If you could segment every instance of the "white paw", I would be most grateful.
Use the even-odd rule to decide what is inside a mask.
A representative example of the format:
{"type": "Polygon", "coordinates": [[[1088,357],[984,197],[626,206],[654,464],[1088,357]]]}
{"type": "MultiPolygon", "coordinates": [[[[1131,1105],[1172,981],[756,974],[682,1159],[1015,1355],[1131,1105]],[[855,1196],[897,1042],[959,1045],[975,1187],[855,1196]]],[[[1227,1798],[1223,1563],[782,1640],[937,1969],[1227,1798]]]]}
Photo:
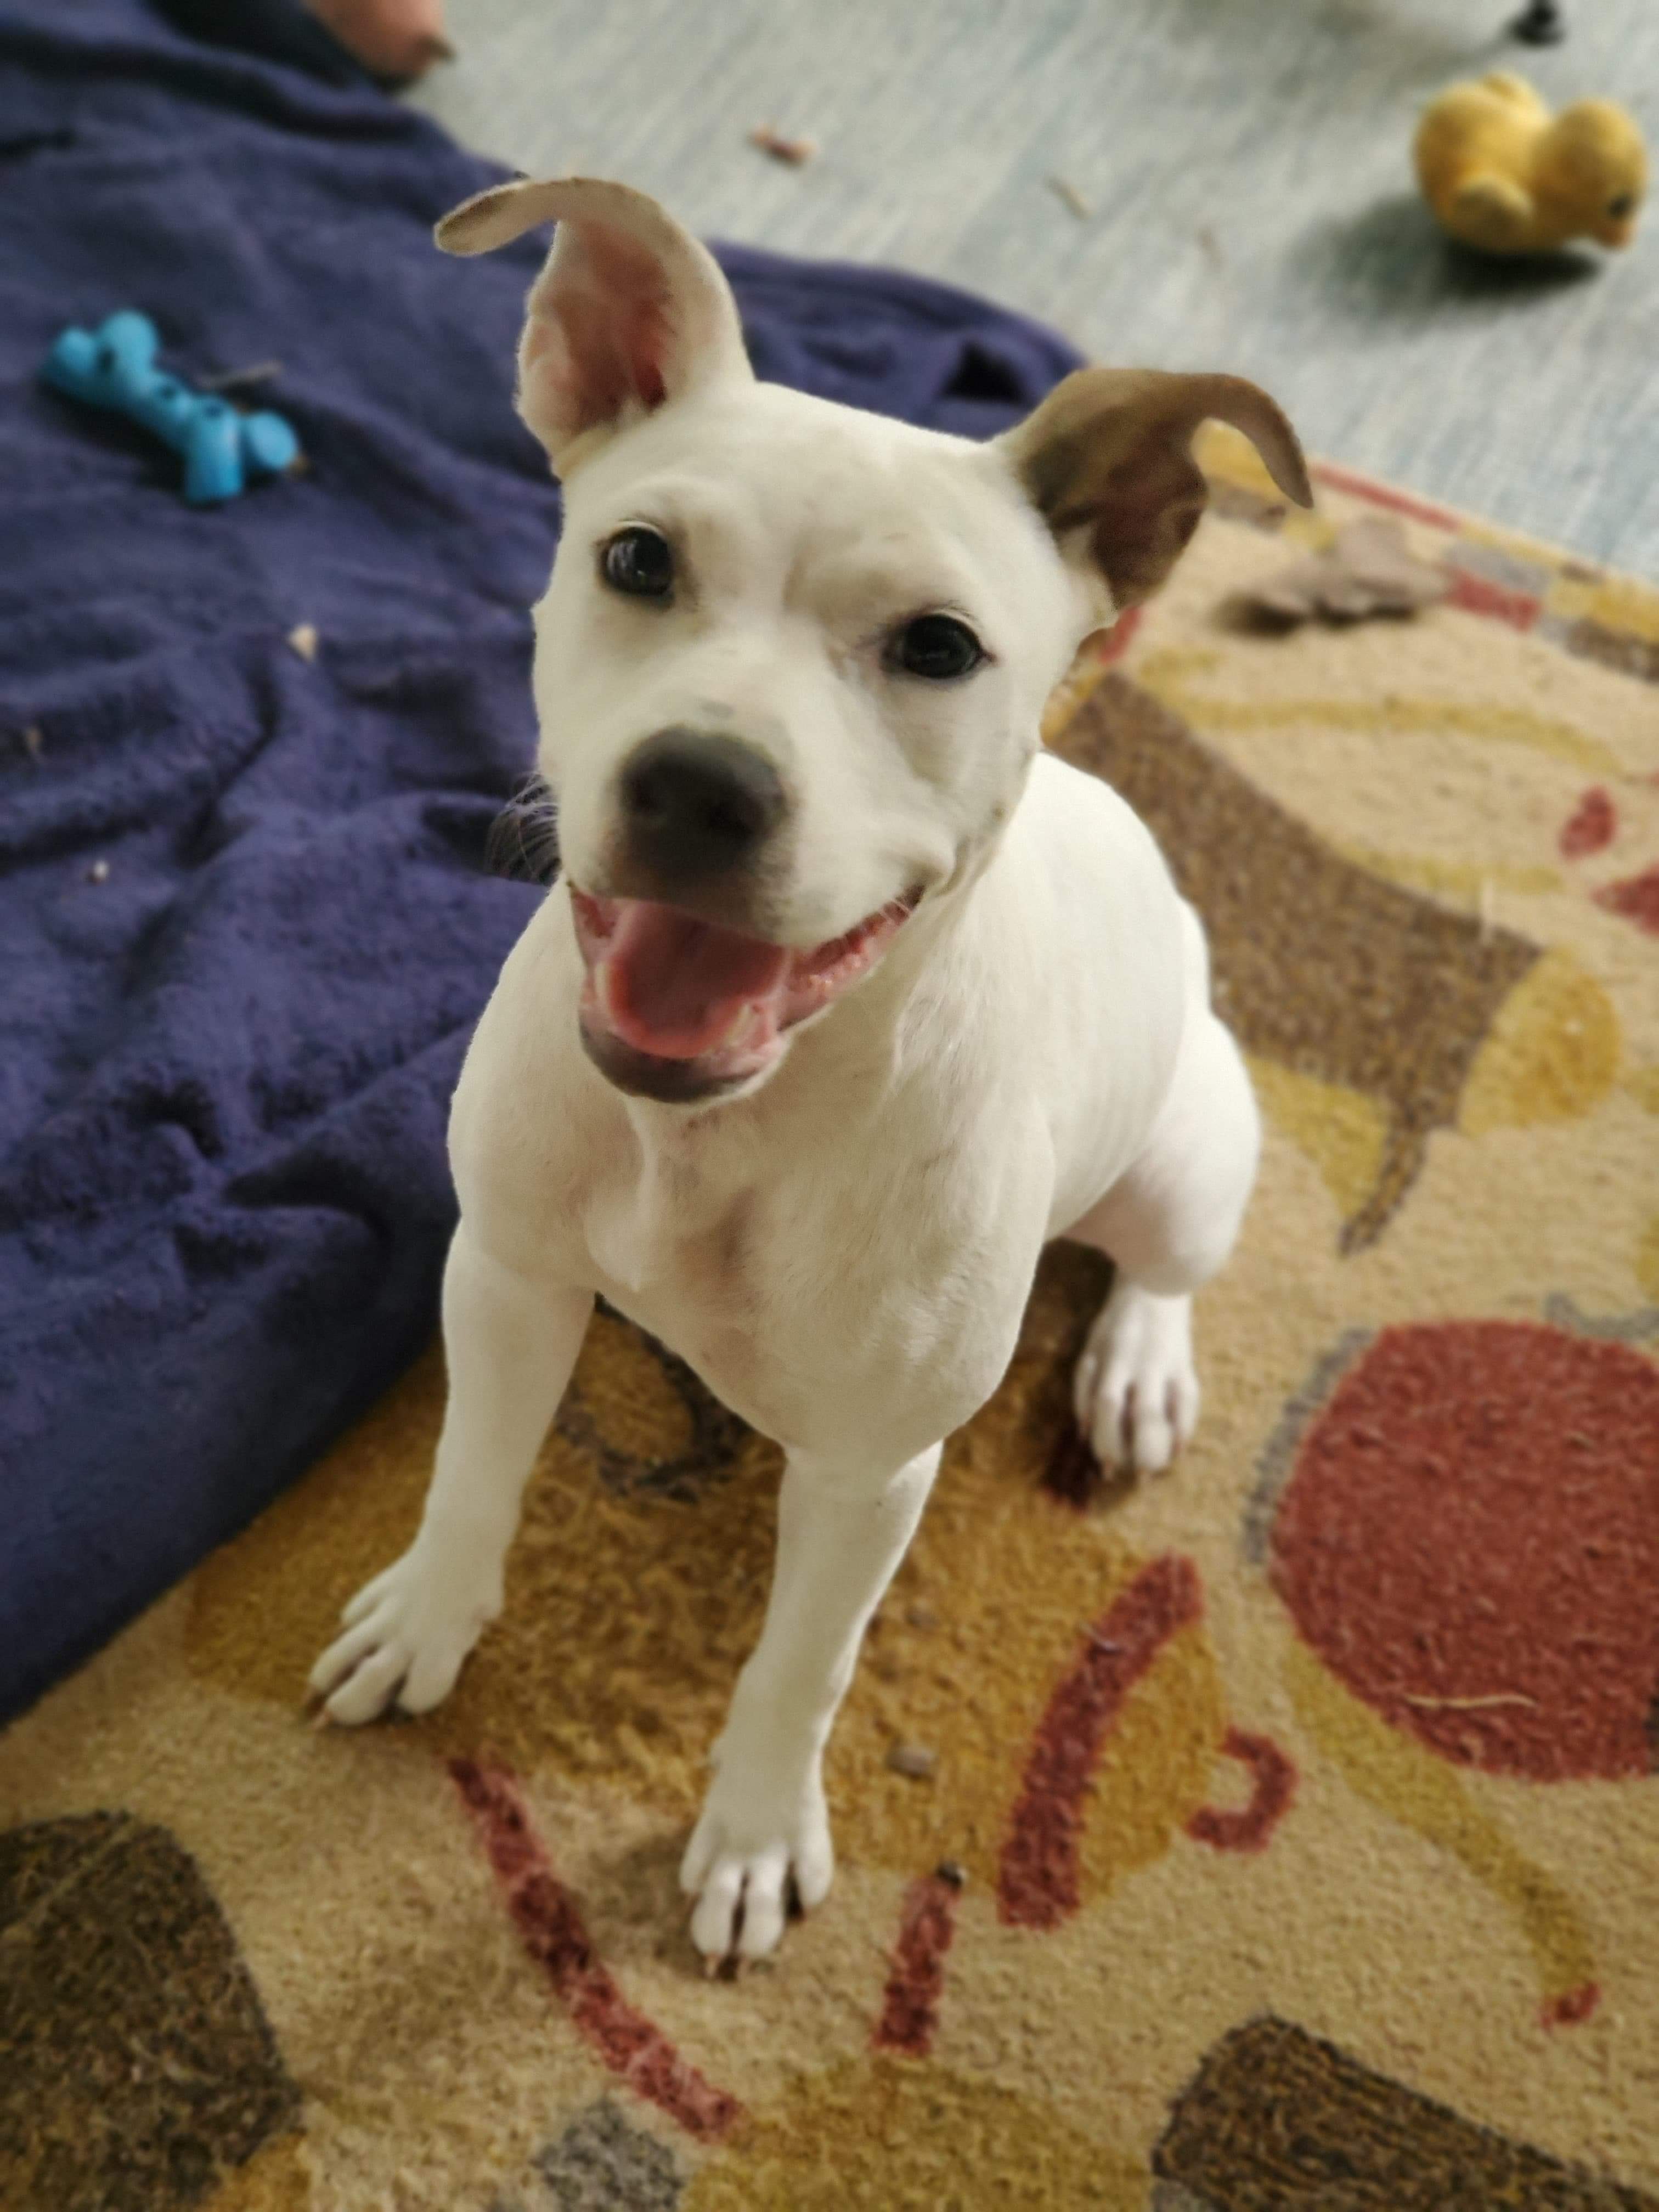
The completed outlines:
{"type": "Polygon", "coordinates": [[[1192,1355],[1189,1298],[1158,1297],[1121,1277],[1091,1329],[1074,1374],[1074,1407],[1079,1425],[1103,1468],[1129,1467],[1140,1473],[1162,1472],[1192,1437],[1199,1413],[1200,1390],[1192,1355]]]}
{"type": "Polygon", "coordinates": [[[731,1956],[755,1959],[775,1950],[783,1933],[792,1886],[803,1910],[820,1905],[832,1886],[834,1856],[818,1761],[813,1755],[804,1775],[748,1754],[735,1747],[718,1748],[719,1769],[684,1855],[680,1873],[681,1888],[696,1899],[690,1923],[692,1942],[711,1964],[731,1956]]]}
{"type": "Polygon", "coordinates": [[[501,1591],[421,1551],[419,1543],[359,1591],[343,1612],[345,1632],[326,1649],[312,1670],[308,1686],[330,1720],[352,1725],[367,1723],[395,1705],[411,1714],[429,1711],[448,1693],[480,1632],[501,1609],[501,1591]]]}

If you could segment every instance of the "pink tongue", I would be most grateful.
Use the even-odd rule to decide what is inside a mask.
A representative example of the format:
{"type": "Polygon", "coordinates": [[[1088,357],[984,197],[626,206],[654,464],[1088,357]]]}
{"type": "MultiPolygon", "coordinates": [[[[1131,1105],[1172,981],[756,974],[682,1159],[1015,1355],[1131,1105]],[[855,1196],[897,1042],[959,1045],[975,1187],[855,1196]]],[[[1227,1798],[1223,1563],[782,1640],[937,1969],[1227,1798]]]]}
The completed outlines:
{"type": "Polygon", "coordinates": [[[744,1007],[775,996],[782,985],[790,957],[786,949],[696,920],[672,908],[647,902],[627,902],[605,954],[605,1009],[617,1033],[637,1049],[663,1057],[692,1060],[715,1048],[744,1007]]]}

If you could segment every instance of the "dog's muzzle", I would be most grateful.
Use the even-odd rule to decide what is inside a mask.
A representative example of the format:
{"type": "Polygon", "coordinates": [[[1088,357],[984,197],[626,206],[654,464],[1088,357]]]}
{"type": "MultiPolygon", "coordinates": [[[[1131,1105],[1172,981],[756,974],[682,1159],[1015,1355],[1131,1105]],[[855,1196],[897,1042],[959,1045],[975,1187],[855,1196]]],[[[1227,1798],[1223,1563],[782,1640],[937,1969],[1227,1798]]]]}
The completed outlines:
{"type": "Polygon", "coordinates": [[[784,861],[779,849],[789,806],[779,771],[757,747],[731,736],[672,726],[644,739],[624,762],[614,784],[616,827],[594,890],[570,884],[572,915],[586,973],[580,1006],[582,1041],[593,1060],[617,1087],[675,1103],[717,1097],[755,1083],[779,1062],[790,1031],[827,1006],[874,968],[921,895],[908,891],[833,939],[809,947],[787,945],[769,933],[769,894],[784,861]]]}
{"type": "Polygon", "coordinates": [[[828,1007],[874,969],[919,901],[915,891],[893,901],[836,938],[809,948],[790,948],[714,924],[668,903],[592,896],[570,884],[572,915],[586,972],[579,1007],[583,1044],[598,1066],[617,1087],[673,1103],[718,1097],[756,1081],[778,1063],[791,1030],[828,1007]]]}
{"type": "Polygon", "coordinates": [[[637,887],[668,899],[756,867],[787,811],[784,789],[774,764],[754,747],[730,736],[676,727],[660,731],[641,744],[624,764],[618,781],[619,842],[618,873],[637,887]]]}

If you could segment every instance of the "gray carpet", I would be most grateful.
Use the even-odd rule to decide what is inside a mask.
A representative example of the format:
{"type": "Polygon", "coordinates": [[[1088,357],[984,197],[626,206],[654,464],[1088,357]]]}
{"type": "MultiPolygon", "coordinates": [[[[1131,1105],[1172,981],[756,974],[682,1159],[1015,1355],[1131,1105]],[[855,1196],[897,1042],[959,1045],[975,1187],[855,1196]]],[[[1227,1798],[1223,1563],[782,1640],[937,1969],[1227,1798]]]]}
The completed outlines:
{"type": "Polygon", "coordinates": [[[1094,356],[1115,362],[1236,369],[1272,388],[1314,450],[1642,574],[1659,568],[1659,209],[1626,256],[1571,259],[1543,271],[1464,259],[1443,243],[1413,193],[1407,155],[1416,111],[1443,83],[1495,65],[1519,66],[1557,101],[1593,91],[1621,98],[1659,139],[1659,6],[1655,0],[1565,0],[1574,32],[1567,46],[1540,53],[1500,36],[1513,0],[448,0],[459,57],[413,95],[466,142],[536,173],[580,168],[623,178],[660,195],[697,230],[797,253],[898,263],[972,288],[1053,322],[1094,356]],[[775,165],[746,143],[761,122],[818,140],[819,157],[799,171],[775,165]],[[1058,176],[1088,204],[1079,217],[1049,185],[1058,176]]]}

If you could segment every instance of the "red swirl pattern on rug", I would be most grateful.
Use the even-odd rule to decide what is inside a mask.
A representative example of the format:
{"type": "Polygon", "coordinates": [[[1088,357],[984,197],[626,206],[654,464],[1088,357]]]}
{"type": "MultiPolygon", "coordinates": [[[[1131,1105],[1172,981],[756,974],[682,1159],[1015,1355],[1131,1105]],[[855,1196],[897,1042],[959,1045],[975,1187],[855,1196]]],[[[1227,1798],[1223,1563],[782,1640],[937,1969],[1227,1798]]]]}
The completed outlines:
{"type": "Polygon", "coordinates": [[[1346,1376],[1304,1440],[1273,1530],[1272,1579],[1306,1640],[1347,1687],[1396,1726],[1455,1763],[1539,1780],[1644,1775],[1655,1764],[1651,1731],[1659,1656],[1659,1369],[1632,1348],[1528,1323],[1469,1320],[1386,1329],[1346,1376]]]}

